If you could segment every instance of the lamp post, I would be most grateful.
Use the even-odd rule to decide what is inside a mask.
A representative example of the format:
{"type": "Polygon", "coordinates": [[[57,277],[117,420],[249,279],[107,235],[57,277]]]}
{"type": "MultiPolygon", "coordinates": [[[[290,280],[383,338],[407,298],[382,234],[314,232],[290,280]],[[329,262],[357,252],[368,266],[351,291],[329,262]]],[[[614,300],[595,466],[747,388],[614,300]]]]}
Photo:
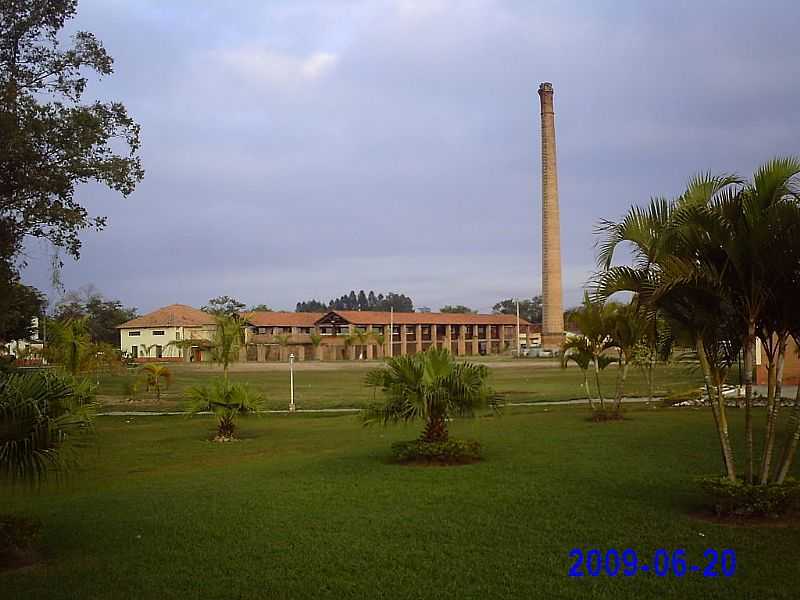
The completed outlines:
{"type": "Polygon", "coordinates": [[[290,353],[289,357],[290,375],[290,395],[289,412],[295,412],[294,393],[293,372],[294,354],[290,353]]]}

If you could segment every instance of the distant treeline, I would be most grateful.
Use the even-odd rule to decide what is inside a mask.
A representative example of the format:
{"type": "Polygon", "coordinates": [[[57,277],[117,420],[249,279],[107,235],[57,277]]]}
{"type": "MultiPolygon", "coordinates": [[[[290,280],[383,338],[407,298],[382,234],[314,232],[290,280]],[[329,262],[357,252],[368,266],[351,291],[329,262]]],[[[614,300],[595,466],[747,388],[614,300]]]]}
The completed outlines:
{"type": "Polygon", "coordinates": [[[393,292],[375,294],[373,290],[366,293],[363,289],[357,293],[353,289],[349,293],[325,303],[316,299],[296,303],[296,312],[323,312],[331,310],[389,311],[393,308],[395,312],[414,312],[414,307],[412,299],[406,295],[393,292]]]}

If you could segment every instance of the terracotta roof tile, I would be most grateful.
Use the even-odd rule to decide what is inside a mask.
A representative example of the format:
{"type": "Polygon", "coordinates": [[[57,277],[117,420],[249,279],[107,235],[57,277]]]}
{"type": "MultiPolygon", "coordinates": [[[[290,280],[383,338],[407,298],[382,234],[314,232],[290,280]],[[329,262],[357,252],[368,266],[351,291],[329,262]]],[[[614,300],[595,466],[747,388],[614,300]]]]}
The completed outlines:
{"type": "Polygon", "coordinates": [[[214,323],[213,316],[200,310],[190,306],[181,304],[175,304],[163,307],[139,317],[133,319],[117,326],[117,329],[160,327],[197,327],[214,323]]]}
{"type": "Polygon", "coordinates": [[[312,327],[325,313],[268,311],[259,311],[255,312],[241,313],[247,322],[254,326],[285,326],[312,327]]]}
{"type": "MultiPolygon", "coordinates": [[[[411,312],[395,312],[393,318],[394,324],[421,324],[426,325],[431,324],[444,325],[448,324],[455,325],[515,325],[517,321],[516,315],[494,314],[440,313],[433,312],[427,313],[411,312]]],[[[364,325],[389,324],[392,317],[390,312],[358,311],[335,310],[322,316],[334,313],[353,324],[364,325]]],[[[521,326],[532,325],[536,328],[536,324],[532,324],[520,317],[519,322],[521,326]]]]}

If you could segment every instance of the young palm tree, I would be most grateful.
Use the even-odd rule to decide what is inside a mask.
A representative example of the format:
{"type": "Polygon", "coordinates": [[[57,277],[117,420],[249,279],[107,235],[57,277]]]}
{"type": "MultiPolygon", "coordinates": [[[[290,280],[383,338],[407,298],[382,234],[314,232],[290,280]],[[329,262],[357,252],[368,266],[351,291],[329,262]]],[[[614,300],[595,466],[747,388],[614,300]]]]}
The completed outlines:
{"type": "Polygon", "coordinates": [[[211,385],[195,386],[188,389],[186,394],[190,402],[186,408],[189,417],[204,411],[210,411],[218,418],[217,433],[214,441],[230,441],[235,439],[236,423],[239,417],[259,412],[263,405],[263,399],[251,391],[247,384],[233,383],[224,378],[213,381],[211,385]]]}
{"type": "Polygon", "coordinates": [[[280,345],[280,354],[279,358],[281,361],[286,360],[286,349],[292,341],[290,334],[274,334],[273,339],[280,345]]]}
{"type": "Polygon", "coordinates": [[[583,376],[583,383],[590,409],[594,410],[594,406],[589,385],[588,370],[593,365],[595,358],[590,343],[584,335],[568,337],[562,345],[561,362],[562,368],[566,368],[569,362],[573,362],[581,369],[583,376]]]}
{"type": "Polygon", "coordinates": [[[0,480],[13,484],[36,484],[45,479],[50,473],[62,470],[71,464],[67,443],[70,438],[89,430],[96,410],[94,402],[94,388],[87,382],[81,382],[68,375],[42,372],[11,374],[0,381],[0,480]]]}
{"type": "Polygon", "coordinates": [[[385,334],[373,331],[371,336],[374,341],[376,345],[379,359],[384,357],[386,337],[385,334]]]}
{"type": "Polygon", "coordinates": [[[610,337],[609,346],[616,348],[619,353],[618,364],[619,368],[614,411],[619,412],[629,368],[633,360],[637,347],[646,336],[647,323],[638,307],[633,304],[618,306],[610,320],[610,337]]]}
{"type": "Polygon", "coordinates": [[[315,332],[311,332],[309,335],[311,343],[314,348],[315,359],[316,358],[321,360],[320,347],[323,339],[321,335],[315,332]]]}
{"type": "Polygon", "coordinates": [[[48,333],[49,341],[47,350],[50,359],[61,364],[66,371],[74,376],[84,370],[92,353],[92,343],[88,328],[87,317],[74,318],[63,321],[49,321],[50,328],[48,333]]]}
{"type": "Polygon", "coordinates": [[[157,401],[161,401],[162,380],[165,388],[168,388],[172,381],[173,375],[169,368],[165,365],[154,363],[148,363],[140,366],[140,375],[144,378],[148,392],[151,390],[155,391],[157,401]]]}
{"type": "Polygon", "coordinates": [[[367,385],[383,391],[386,400],[382,403],[373,405],[364,411],[362,417],[367,422],[379,421],[384,424],[422,419],[426,422],[420,440],[426,442],[440,442],[449,440],[447,421],[452,416],[472,417],[478,408],[486,406],[497,407],[496,395],[487,384],[489,372],[487,366],[464,362],[456,362],[447,349],[431,348],[423,353],[390,358],[385,366],[370,371],[366,378],[367,385]]]}
{"type": "Polygon", "coordinates": [[[617,305],[611,302],[606,303],[592,300],[585,294],[582,306],[572,313],[571,318],[581,332],[592,355],[596,384],[601,410],[605,410],[605,404],[600,383],[600,372],[609,364],[616,361],[611,359],[606,352],[611,346],[612,325],[617,305]]]}
{"type": "Polygon", "coordinates": [[[214,336],[210,346],[210,354],[212,362],[223,366],[223,377],[227,382],[228,376],[229,365],[238,360],[240,347],[244,344],[244,329],[242,319],[236,315],[217,315],[215,318],[215,325],[214,336]]]}

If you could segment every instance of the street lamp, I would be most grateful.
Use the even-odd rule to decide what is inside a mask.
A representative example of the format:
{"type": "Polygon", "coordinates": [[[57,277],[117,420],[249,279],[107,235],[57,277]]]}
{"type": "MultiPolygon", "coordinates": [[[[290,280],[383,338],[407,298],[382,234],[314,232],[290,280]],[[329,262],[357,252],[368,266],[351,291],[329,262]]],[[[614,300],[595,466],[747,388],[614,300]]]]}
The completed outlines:
{"type": "Polygon", "coordinates": [[[289,412],[295,412],[294,393],[293,372],[294,354],[290,353],[289,357],[290,375],[290,395],[289,412]]]}

